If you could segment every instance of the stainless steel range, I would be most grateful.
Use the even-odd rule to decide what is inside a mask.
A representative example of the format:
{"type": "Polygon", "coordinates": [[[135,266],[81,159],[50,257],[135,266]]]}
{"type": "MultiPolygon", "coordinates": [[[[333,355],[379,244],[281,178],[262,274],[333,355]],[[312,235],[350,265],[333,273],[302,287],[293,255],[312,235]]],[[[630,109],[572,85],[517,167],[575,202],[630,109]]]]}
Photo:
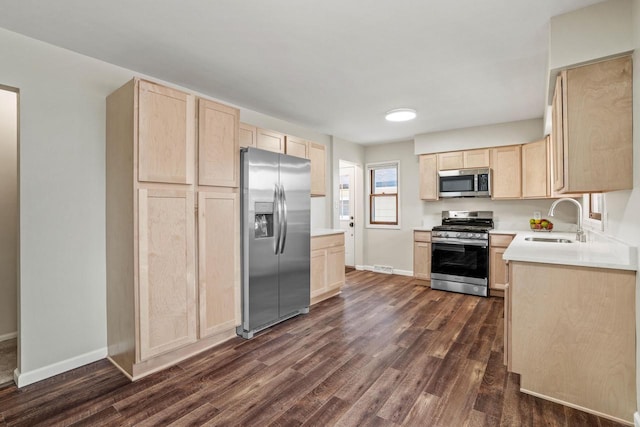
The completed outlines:
{"type": "Polygon", "coordinates": [[[480,296],[488,296],[489,259],[489,238],[488,231],[493,228],[493,211],[442,211],[442,225],[433,227],[432,236],[431,288],[436,289],[456,292],[480,296]]]}

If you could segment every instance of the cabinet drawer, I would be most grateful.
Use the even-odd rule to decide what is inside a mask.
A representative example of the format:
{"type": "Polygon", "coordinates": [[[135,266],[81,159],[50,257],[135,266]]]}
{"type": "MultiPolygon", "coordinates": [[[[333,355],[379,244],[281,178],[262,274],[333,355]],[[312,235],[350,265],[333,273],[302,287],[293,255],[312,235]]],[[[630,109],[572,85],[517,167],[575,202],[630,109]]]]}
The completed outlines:
{"type": "Polygon", "coordinates": [[[311,237],[311,251],[323,248],[326,248],[344,245],[344,233],[337,234],[311,237]]]}
{"type": "Polygon", "coordinates": [[[414,241],[427,242],[431,242],[431,232],[429,231],[414,231],[414,241]]]}
{"type": "Polygon", "coordinates": [[[502,235],[498,234],[494,234],[490,235],[490,246],[495,247],[502,247],[506,248],[511,242],[515,236],[510,234],[506,234],[502,235]]]}

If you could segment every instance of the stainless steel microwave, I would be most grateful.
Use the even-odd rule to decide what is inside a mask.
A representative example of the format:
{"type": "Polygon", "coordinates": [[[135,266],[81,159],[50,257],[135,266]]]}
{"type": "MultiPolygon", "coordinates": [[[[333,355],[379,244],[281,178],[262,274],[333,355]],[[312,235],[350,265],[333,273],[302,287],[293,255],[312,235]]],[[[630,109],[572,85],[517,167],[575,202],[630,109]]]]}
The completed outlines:
{"type": "Polygon", "coordinates": [[[480,169],[467,169],[439,171],[439,197],[443,198],[452,197],[491,197],[491,169],[486,168],[480,169]]]}

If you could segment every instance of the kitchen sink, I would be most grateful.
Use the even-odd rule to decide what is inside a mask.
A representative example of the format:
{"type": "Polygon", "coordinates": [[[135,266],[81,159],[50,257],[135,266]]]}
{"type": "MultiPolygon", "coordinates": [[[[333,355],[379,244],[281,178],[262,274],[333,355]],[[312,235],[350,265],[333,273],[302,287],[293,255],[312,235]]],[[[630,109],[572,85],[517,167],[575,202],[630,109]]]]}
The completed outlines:
{"type": "Polygon", "coordinates": [[[562,238],[557,238],[535,237],[525,237],[524,241],[525,239],[526,241],[539,242],[560,243],[573,243],[573,241],[568,239],[562,238]]]}

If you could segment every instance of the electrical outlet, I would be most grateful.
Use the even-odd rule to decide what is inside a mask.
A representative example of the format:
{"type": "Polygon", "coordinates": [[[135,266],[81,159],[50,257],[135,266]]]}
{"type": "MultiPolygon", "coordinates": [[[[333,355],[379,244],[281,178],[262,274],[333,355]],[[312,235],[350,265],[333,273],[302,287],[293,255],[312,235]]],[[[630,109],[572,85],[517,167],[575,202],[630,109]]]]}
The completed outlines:
{"type": "Polygon", "coordinates": [[[541,212],[539,211],[534,211],[533,216],[534,219],[541,219],[541,212]]]}

